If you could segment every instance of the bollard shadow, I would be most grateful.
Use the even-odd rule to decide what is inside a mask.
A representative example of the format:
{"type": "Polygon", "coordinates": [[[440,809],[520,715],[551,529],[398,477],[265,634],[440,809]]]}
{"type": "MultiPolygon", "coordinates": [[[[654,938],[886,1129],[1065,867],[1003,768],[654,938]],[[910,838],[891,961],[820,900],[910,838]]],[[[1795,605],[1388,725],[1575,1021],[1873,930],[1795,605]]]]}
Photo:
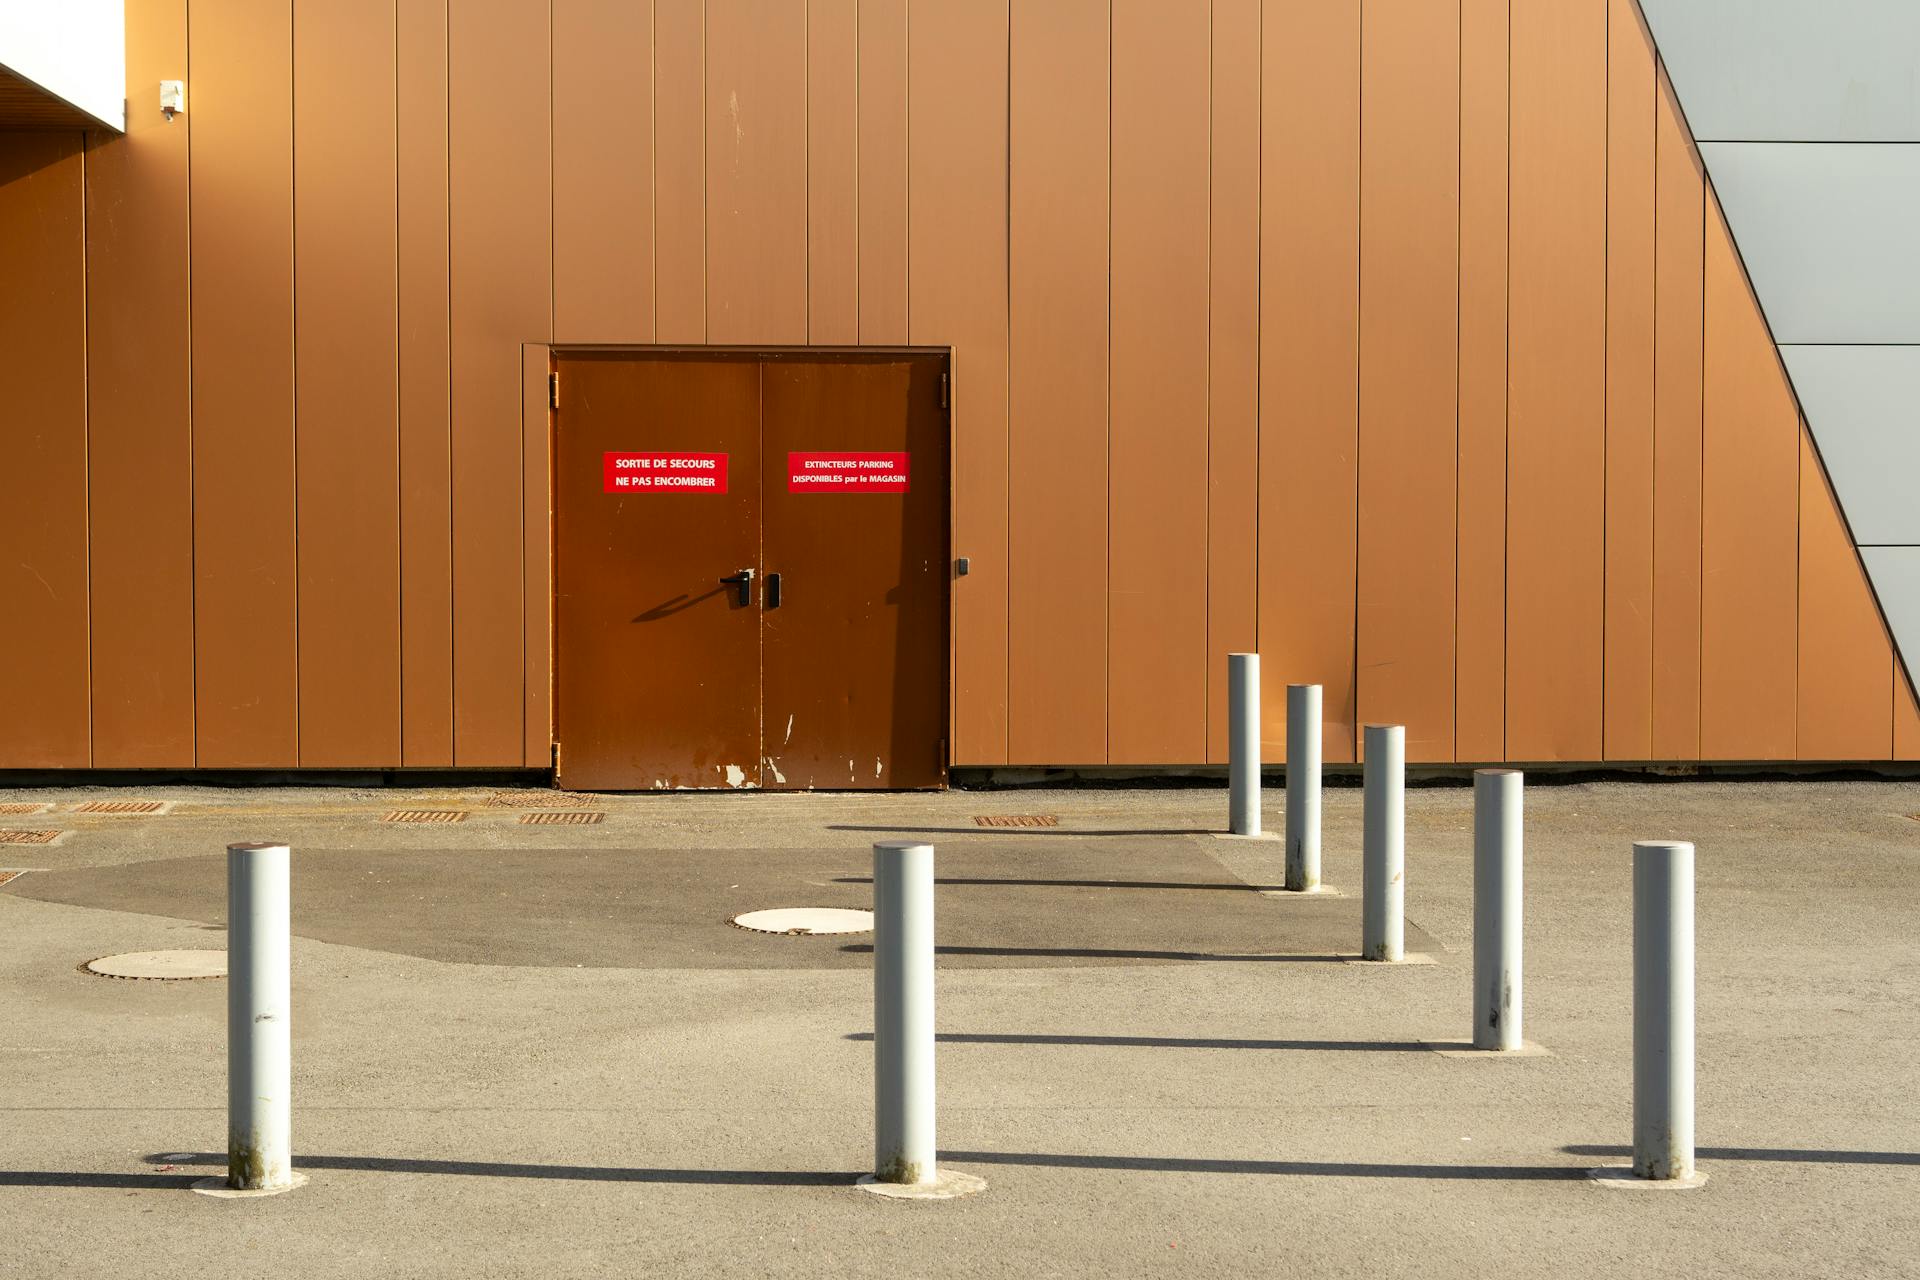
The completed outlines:
{"type": "Polygon", "coordinates": [[[1586,1167],[1490,1165],[1400,1164],[1331,1161],[1251,1160],[1132,1156],[1105,1156],[1053,1153],[953,1151],[939,1151],[938,1159],[970,1164],[1126,1172],[1154,1172],[1323,1177],[1489,1181],[1586,1181],[1589,1177],[1586,1167]]]}
{"type": "MultiPolygon", "coordinates": [[[[205,1175],[198,1172],[187,1174],[157,1173],[110,1174],[63,1171],[0,1170],[0,1187],[35,1187],[81,1189],[148,1189],[187,1188],[205,1175]]],[[[219,1165],[224,1168],[227,1159],[223,1156],[218,1158],[219,1165]]],[[[172,1161],[177,1165],[184,1162],[172,1161]]]]}
{"type": "MultiPolygon", "coordinates": [[[[941,945],[934,948],[938,955],[1026,958],[1061,958],[1186,961],[1246,962],[1346,963],[1361,959],[1359,953],[1211,953],[1184,951],[1127,949],[954,946],[941,945]]],[[[872,944],[853,944],[839,948],[843,952],[853,954],[872,954],[872,944]]]]}
{"type": "MultiPolygon", "coordinates": [[[[1285,891],[1283,885],[1258,885],[1243,883],[1216,883],[1118,880],[1042,879],[975,877],[936,877],[934,883],[943,886],[987,886],[1216,891],[1268,893],[1285,891]]],[[[845,876],[835,878],[835,883],[854,884],[872,884],[872,877],[845,876]]]]}
{"type": "Polygon", "coordinates": [[[857,832],[888,833],[899,835],[938,834],[996,836],[1002,839],[1025,839],[1029,837],[1148,837],[1203,836],[1218,834],[1213,828],[1127,829],[1097,829],[1049,827],[913,826],[858,824],[827,824],[826,830],[857,832]]]}
{"type": "MultiPolygon", "coordinates": [[[[1281,1051],[1429,1052],[1437,1048],[1458,1046],[1418,1041],[1374,1041],[1113,1036],[1069,1034],[972,1033],[936,1033],[935,1040],[942,1043],[1047,1046],[1274,1050],[1281,1051]]],[[[872,1032],[856,1032],[844,1037],[850,1041],[872,1042],[872,1032]]]]}
{"type": "MultiPolygon", "coordinates": [[[[857,1172],[606,1167],[334,1155],[296,1155],[293,1166],[304,1171],[329,1170],[567,1181],[686,1185],[791,1186],[846,1186],[860,1176],[857,1172]]],[[[168,1160],[159,1155],[144,1157],[148,1162],[227,1168],[227,1155],[218,1153],[197,1153],[189,1158],[168,1160]]],[[[99,1185],[153,1186],[165,1184],[153,1175],[103,1175],[124,1180],[99,1185]]],[[[84,1177],[89,1175],[29,1175],[0,1173],[0,1186],[10,1177],[55,1176],[84,1177]]],[[[18,1185],[97,1185],[89,1183],[23,1183],[18,1185]]]]}
{"type": "MultiPolygon", "coordinates": [[[[601,1165],[530,1165],[480,1159],[401,1159],[387,1155],[295,1155],[293,1169],[344,1169],[358,1173],[410,1173],[447,1174],[464,1178],[550,1178],[556,1182],[659,1182],[681,1186],[846,1186],[861,1174],[809,1169],[618,1169],[601,1165]]],[[[0,1186],[163,1186],[196,1182],[206,1174],[188,1174],[177,1177],[152,1174],[0,1173],[0,1186]]],[[[203,1151],[180,1160],[153,1154],[141,1158],[151,1165],[190,1165],[227,1170],[227,1157],[218,1151],[203,1151]]]]}
{"type": "MultiPolygon", "coordinates": [[[[1703,1160],[1731,1160],[1766,1162],[1920,1166],[1920,1153],[1845,1150],[1712,1147],[1695,1147],[1695,1158],[1703,1160]]],[[[1565,1153],[1582,1156],[1632,1158],[1632,1147],[1623,1145],[1574,1144],[1561,1147],[1565,1153]]]]}

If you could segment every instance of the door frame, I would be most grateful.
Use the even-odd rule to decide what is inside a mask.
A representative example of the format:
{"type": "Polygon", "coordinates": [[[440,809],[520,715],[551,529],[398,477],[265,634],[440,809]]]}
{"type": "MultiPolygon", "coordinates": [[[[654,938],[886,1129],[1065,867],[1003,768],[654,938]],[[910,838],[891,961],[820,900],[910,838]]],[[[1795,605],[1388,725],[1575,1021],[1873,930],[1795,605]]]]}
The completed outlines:
{"type": "Polygon", "coordinates": [[[944,383],[944,411],[947,481],[943,495],[947,541],[943,618],[946,637],[940,789],[950,787],[955,700],[956,629],[954,623],[954,587],[957,538],[955,492],[958,462],[952,408],[956,396],[953,351],[951,345],[808,346],[803,345],[560,343],[526,345],[522,371],[544,370],[543,386],[523,386],[523,405],[545,407],[538,420],[544,424],[545,448],[537,451],[530,440],[524,452],[544,459],[546,514],[546,665],[543,692],[549,767],[558,775],[558,562],[557,435],[554,429],[555,408],[549,389],[560,360],[570,355],[626,355],[635,358],[716,359],[761,362],[856,362],[906,356],[940,359],[944,383]]]}

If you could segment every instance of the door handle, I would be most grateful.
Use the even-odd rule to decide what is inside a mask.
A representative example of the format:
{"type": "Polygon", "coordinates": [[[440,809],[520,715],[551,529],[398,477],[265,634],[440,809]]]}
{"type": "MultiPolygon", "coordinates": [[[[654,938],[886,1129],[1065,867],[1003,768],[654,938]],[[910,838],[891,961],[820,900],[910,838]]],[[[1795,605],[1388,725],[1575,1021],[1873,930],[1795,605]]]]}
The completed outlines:
{"type": "Polygon", "coordinates": [[[767,575],[765,589],[765,607],[770,610],[780,608],[782,601],[782,582],[780,573],[776,572],[767,575]]]}
{"type": "Polygon", "coordinates": [[[750,567],[741,570],[734,574],[718,578],[720,585],[738,585],[738,602],[742,607],[752,604],[752,583],[756,575],[756,570],[750,567]]]}

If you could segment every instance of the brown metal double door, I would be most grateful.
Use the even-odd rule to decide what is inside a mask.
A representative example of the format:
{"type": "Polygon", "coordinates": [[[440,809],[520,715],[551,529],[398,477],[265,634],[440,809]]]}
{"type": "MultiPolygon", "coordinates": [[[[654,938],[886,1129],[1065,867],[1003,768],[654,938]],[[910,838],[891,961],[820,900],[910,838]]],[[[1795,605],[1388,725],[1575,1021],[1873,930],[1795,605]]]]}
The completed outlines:
{"type": "Polygon", "coordinates": [[[948,453],[942,356],[933,354],[558,352],[554,437],[555,567],[555,709],[559,783],[568,788],[614,790],[699,788],[868,789],[933,787],[945,783],[948,648],[948,453]]]}

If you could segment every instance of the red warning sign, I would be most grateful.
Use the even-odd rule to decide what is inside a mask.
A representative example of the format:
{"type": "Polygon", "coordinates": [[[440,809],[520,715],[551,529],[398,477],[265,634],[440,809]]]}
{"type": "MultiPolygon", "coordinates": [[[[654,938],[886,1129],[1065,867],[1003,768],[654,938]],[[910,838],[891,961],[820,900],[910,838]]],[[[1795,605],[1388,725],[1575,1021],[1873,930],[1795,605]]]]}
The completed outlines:
{"type": "Polygon", "coordinates": [[[728,453],[628,453],[606,452],[603,456],[604,491],[610,493],[637,492],[726,493],[728,486],[728,453]]]}
{"type": "Polygon", "coordinates": [[[880,453],[789,452],[789,493],[876,492],[905,493],[909,491],[909,453],[880,453]]]}

